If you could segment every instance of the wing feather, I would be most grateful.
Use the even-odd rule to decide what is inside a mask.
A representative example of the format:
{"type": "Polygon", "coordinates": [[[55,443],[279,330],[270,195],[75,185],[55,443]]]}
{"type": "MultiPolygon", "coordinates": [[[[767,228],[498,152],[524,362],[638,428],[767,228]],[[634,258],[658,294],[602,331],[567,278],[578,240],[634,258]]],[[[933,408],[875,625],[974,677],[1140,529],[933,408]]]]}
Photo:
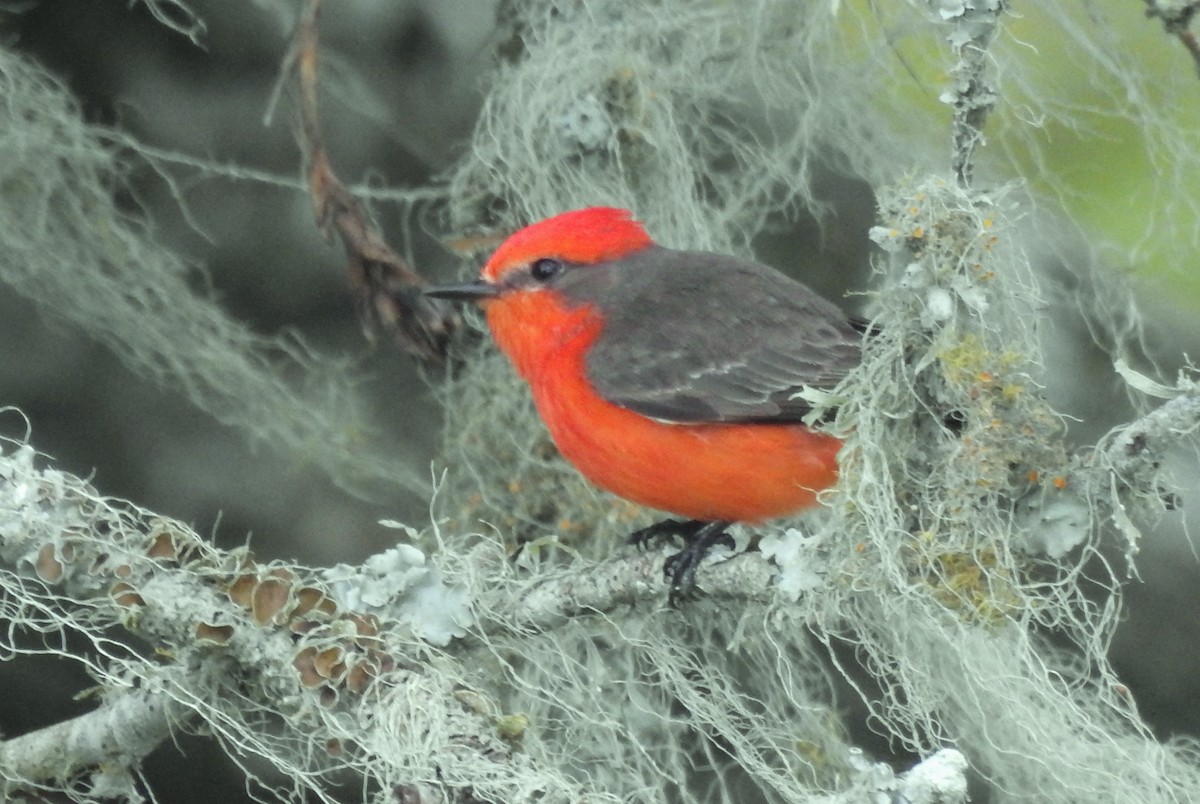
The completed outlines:
{"type": "Polygon", "coordinates": [[[572,302],[595,304],[604,314],[605,326],[586,356],[587,375],[599,394],[616,404],[660,420],[679,422],[798,422],[811,408],[795,395],[803,388],[829,389],[860,361],[861,335],[841,310],[800,283],[768,267],[727,256],[672,250],[653,246],[623,259],[567,272],[558,287],[572,302]]]}

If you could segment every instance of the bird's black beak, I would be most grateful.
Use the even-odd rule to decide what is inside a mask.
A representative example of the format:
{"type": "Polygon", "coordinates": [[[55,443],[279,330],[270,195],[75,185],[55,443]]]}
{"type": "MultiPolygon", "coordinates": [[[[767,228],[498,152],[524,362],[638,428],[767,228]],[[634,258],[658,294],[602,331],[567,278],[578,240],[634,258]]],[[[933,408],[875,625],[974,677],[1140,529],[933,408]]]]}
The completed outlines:
{"type": "Polygon", "coordinates": [[[500,287],[477,278],[474,282],[455,285],[437,286],[424,289],[422,293],[426,296],[457,301],[480,301],[497,297],[501,292],[500,287]]]}

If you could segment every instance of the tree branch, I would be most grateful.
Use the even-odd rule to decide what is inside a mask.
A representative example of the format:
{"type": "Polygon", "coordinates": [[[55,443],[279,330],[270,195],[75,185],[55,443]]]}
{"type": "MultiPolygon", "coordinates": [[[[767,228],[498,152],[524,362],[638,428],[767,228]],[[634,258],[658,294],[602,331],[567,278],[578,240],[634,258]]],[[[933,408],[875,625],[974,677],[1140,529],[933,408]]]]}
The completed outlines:
{"type": "Polygon", "coordinates": [[[191,715],[180,703],[163,694],[137,689],[127,689],[110,693],[99,708],[74,718],[0,742],[0,777],[12,784],[35,787],[49,781],[65,782],[85,773],[91,773],[90,793],[104,799],[106,788],[114,785],[104,777],[119,774],[127,774],[172,733],[173,726],[191,715]]]}
{"type": "Polygon", "coordinates": [[[1129,423],[1116,428],[1100,442],[1099,448],[1103,450],[1109,467],[1118,474],[1141,467],[1148,461],[1158,461],[1167,449],[1182,437],[1195,433],[1200,427],[1200,383],[1182,381],[1177,391],[1178,395],[1151,411],[1129,423]]]}
{"type": "MultiPolygon", "coordinates": [[[[222,551],[204,542],[185,526],[118,501],[104,499],[77,477],[34,466],[36,455],[26,444],[0,451],[0,601],[10,634],[31,628],[46,636],[47,652],[86,662],[103,687],[122,689],[138,682],[153,690],[5,747],[3,758],[15,783],[46,781],[56,768],[83,769],[113,755],[113,731],[129,730],[136,748],[122,755],[130,767],[169,732],[170,723],[194,715],[224,743],[231,758],[260,756],[275,764],[296,788],[280,796],[288,800],[307,788],[325,800],[326,776],[338,768],[353,767],[367,780],[395,775],[401,758],[384,756],[379,745],[400,746],[417,755],[403,757],[412,780],[433,779],[451,800],[470,801],[478,789],[483,798],[517,801],[513,789],[571,783],[520,755],[495,725],[497,708],[484,693],[471,690],[453,659],[435,652],[414,634],[418,625],[351,608],[346,603],[388,591],[387,609],[404,615],[406,600],[435,610],[432,617],[445,618],[445,606],[422,556],[400,550],[332,583],[316,570],[279,563],[260,565],[246,549],[222,551]],[[64,733],[72,738],[62,747],[75,753],[69,760],[39,764],[32,759],[36,747],[64,733]],[[117,626],[156,647],[149,657],[112,640],[106,633],[117,626]],[[398,733],[385,711],[402,712],[413,706],[403,725],[426,724],[414,737],[398,733]],[[87,651],[53,647],[68,631],[92,641],[87,651]]],[[[20,653],[22,647],[0,633],[3,650],[20,653]]]]}
{"type": "Polygon", "coordinates": [[[999,95],[989,68],[988,49],[999,27],[999,19],[1005,8],[1004,0],[995,0],[991,3],[964,4],[953,12],[943,11],[942,18],[953,25],[947,40],[960,59],[951,70],[952,88],[942,95],[942,101],[951,105],[953,111],[952,122],[952,170],[960,187],[970,187],[973,168],[973,155],[976,147],[983,142],[983,126],[999,95]]]}
{"type": "MultiPolygon", "coordinates": [[[[578,615],[601,614],[642,603],[665,607],[670,586],[663,574],[663,563],[670,552],[654,551],[643,553],[630,551],[585,567],[567,569],[539,579],[514,597],[510,588],[481,596],[480,609],[493,613],[495,620],[509,623],[516,629],[538,632],[549,630],[578,615]]],[[[768,602],[774,598],[773,581],[779,569],[760,552],[748,552],[730,556],[725,560],[706,560],[697,570],[697,588],[709,599],[768,602]]]]}

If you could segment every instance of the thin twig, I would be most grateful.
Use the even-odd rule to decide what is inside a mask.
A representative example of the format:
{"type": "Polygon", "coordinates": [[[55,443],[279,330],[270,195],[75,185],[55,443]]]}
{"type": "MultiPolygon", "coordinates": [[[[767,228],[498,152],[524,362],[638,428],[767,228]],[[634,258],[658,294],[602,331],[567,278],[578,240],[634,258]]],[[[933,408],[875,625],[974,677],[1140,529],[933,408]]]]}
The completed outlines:
{"type": "Polygon", "coordinates": [[[1198,74],[1200,76],[1200,44],[1195,33],[1191,29],[1191,23],[1200,7],[1200,2],[1164,2],[1160,0],[1145,0],[1147,6],[1146,17],[1162,19],[1166,32],[1177,37],[1191,55],[1198,74]]]}
{"type": "Polygon", "coordinates": [[[1139,468],[1147,462],[1158,462],[1169,447],[1178,442],[1181,438],[1200,431],[1200,386],[1196,386],[1137,419],[1114,430],[1102,442],[1107,467],[1118,474],[1139,468]]]}
{"type": "Polygon", "coordinates": [[[952,170],[960,187],[967,187],[971,184],[974,150],[983,140],[982,129],[999,96],[989,65],[988,49],[999,27],[999,18],[1005,9],[1005,2],[996,2],[994,8],[962,8],[956,17],[948,19],[952,26],[952,33],[946,38],[960,58],[951,71],[952,88],[944,99],[952,106],[952,170]]]}
{"type": "Polygon", "coordinates": [[[301,143],[307,159],[309,187],[318,224],[326,232],[335,231],[342,241],[348,257],[347,272],[365,335],[372,341],[380,332],[389,334],[399,347],[424,361],[441,362],[444,358],[449,337],[461,322],[458,314],[445,304],[421,295],[426,282],[414,268],[389,247],[362,204],[335,175],[322,139],[318,111],[319,16],[322,0],[309,0],[297,30],[295,49],[300,91],[301,143]]]}

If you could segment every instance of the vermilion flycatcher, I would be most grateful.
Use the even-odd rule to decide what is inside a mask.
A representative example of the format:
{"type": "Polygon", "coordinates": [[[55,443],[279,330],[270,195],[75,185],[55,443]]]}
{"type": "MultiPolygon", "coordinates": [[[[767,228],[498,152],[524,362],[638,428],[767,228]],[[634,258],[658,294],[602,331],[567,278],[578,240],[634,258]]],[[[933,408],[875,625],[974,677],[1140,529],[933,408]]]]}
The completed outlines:
{"type": "Polygon", "coordinates": [[[682,536],[689,545],[665,564],[672,600],[693,587],[696,564],[733,521],[757,522],[814,505],[816,493],[836,481],[839,439],[810,429],[800,421],[811,409],[800,395],[802,388],[830,389],[860,360],[861,335],[841,310],[800,283],[771,268],[725,255],[673,250],[657,245],[626,209],[590,208],[557,215],[516,232],[495,251],[474,283],[428,289],[428,296],[481,302],[494,339],[530,385],[536,405],[560,452],[594,483],[634,502],[682,516],[634,533],[634,540],[669,534],[682,536]]]}

